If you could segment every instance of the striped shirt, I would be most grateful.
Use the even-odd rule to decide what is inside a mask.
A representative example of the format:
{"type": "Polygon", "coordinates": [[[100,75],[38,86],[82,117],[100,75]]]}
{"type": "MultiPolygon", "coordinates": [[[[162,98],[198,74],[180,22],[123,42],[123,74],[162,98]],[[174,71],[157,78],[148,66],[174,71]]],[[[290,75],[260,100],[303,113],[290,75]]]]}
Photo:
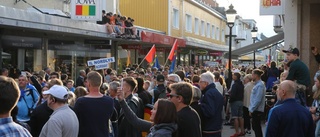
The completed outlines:
{"type": "Polygon", "coordinates": [[[21,126],[17,124],[13,121],[12,117],[8,117],[6,118],[0,118],[0,137],[32,137],[28,130],[21,126]]]}

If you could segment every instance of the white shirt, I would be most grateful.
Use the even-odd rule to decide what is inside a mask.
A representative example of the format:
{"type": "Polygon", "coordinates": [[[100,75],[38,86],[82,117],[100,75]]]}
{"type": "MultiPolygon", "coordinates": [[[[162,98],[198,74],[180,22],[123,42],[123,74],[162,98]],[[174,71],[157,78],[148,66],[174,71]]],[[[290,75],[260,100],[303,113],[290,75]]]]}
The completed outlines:
{"type": "Polygon", "coordinates": [[[223,86],[219,83],[221,82],[214,82],[217,90],[221,93],[222,96],[223,94],[223,86]]]}

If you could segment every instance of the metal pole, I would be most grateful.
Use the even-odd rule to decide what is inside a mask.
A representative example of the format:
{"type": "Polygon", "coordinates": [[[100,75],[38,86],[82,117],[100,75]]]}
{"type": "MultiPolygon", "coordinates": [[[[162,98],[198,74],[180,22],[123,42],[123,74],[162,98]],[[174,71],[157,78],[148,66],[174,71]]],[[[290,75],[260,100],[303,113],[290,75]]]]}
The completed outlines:
{"type": "MultiPolygon", "coordinates": [[[[253,55],[253,64],[254,68],[253,66],[254,70],[256,67],[256,63],[255,65],[256,59],[256,55],[255,57],[256,50],[254,50],[253,55]]],[[[253,43],[255,43],[255,37],[253,40],[253,43]]]]}
{"type": "Polygon", "coordinates": [[[231,85],[232,76],[231,69],[232,66],[231,65],[232,60],[231,56],[232,52],[231,54],[232,50],[231,52],[232,46],[232,30],[233,24],[228,24],[229,30],[229,54],[228,69],[228,78],[231,85]]]}

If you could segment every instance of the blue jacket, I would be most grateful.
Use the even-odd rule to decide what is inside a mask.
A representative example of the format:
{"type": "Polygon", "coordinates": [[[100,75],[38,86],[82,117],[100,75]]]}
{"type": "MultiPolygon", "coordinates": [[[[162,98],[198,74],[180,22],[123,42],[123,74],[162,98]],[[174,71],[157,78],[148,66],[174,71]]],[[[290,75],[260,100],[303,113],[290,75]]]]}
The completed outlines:
{"type": "Polygon", "coordinates": [[[253,88],[251,93],[250,100],[249,112],[251,112],[251,113],[255,111],[264,112],[265,104],[265,96],[266,88],[263,82],[261,81],[263,80],[258,80],[260,81],[255,82],[255,84],[253,88]]]}
{"type": "Polygon", "coordinates": [[[280,105],[276,106],[270,110],[268,118],[268,122],[266,132],[266,137],[313,137],[315,136],[314,127],[314,123],[310,112],[306,108],[301,105],[297,103],[295,99],[286,99],[280,105]]]}
{"type": "Polygon", "coordinates": [[[224,99],[220,92],[215,88],[215,84],[214,83],[210,83],[202,92],[203,96],[202,97],[200,100],[200,103],[203,114],[203,118],[205,122],[203,125],[203,127],[202,131],[217,131],[222,129],[222,111],[224,100],[224,99]]]}
{"type": "Polygon", "coordinates": [[[19,100],[17,104],[18,109],[17,120],[21,122],[26,122],[30,120],[30,116],[28,115],[29,109],[31,109],[33,110],[36,106],[39,100],[39,95],[35,87],[28,83],[25,89],[20,89],[21,95],[19,100]]]}

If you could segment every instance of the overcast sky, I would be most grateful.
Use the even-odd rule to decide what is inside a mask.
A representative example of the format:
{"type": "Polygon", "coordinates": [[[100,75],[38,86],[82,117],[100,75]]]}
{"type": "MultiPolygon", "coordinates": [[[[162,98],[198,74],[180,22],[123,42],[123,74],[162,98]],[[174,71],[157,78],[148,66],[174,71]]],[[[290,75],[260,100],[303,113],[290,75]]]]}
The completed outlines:
{"type": "Polygon", "coordinates": [[[276,34],[273,30],[273,16],[264,16],[266,15],[260,16],[259,9],[260,0],[216,0],[219,4],[220,7],[225,7],[227,10],[232,2],[234,8],[237,12],[237,14],[241,16],[244,19],[253,19],[257,22],[258,32],[259,33],[263,33],[265,36],[270,37],[276,34]]]}

